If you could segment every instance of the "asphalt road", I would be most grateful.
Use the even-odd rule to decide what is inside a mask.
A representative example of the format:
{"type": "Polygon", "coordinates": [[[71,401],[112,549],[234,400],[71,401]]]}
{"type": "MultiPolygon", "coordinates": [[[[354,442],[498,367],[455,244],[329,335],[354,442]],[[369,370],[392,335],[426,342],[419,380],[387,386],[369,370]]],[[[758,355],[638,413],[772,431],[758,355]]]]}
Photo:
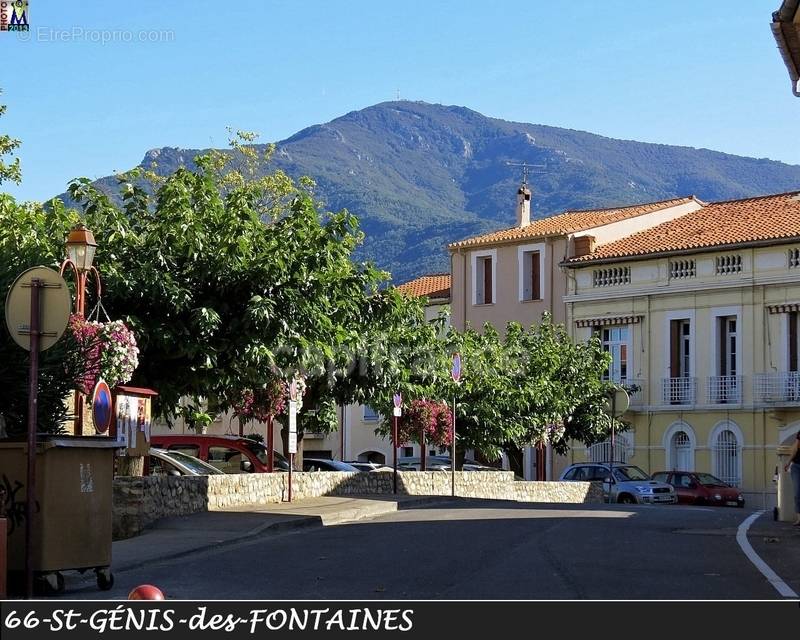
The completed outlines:
{"type": "Polygon", "coordinates": [[[275,535],[115,574],[116,584],[110,592],[98,592],[91,578],[68,577],[66,598],[124,598],[134,586],[145,583],[158,585],[170,598],[198,600],[283,599],[674,599],[780,599],[779,595],[743,554],[736,541],[736,529],[750,512],[740,509],[667,506],[579,505],[542,505],[472,500],[459,503],[410,509],[364,521],[275,535]]]}

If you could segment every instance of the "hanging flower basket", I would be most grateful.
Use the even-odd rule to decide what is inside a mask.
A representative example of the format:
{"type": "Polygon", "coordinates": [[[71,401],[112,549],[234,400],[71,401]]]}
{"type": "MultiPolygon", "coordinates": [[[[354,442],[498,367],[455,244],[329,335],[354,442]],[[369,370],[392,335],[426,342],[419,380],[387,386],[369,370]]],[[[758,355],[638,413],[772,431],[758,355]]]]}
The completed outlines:
{"type": "Polygon", "coordinates": [[[139,352],[134,335],[122,321],[111,321],[104,323],[88,320],[74,313],[70,318],[67,335],[73,342],[77,356],[82,363],[81,372],[75,381],[75,387],[85,394],[89,394],[99,379],[105,380],[110,387],[129,382],[137,366],[139,352]]]}
{"type": "Polygon", "coordinates": [[[419,399],[411,402],[410,406],[404,411],[398,426],[398,446],[410,442],[420,442],[420,435],[424,430],[427,443],[439,447],[449,446],[452,442],[453,433],[452,428],[452,413],[447,403],[438,401],[419,399]]]}

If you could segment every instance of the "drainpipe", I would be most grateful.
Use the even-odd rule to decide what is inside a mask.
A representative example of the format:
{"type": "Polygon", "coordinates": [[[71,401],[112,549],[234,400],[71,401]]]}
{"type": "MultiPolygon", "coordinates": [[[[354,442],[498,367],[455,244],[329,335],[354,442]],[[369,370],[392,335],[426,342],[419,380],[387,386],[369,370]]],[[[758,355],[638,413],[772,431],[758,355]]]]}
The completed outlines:
{"type": "Polygon", "coordinates": [[[462,253],[460,246],[458,252],[462,259],[462,293],[463,291],[462,300],[462,325],[461,329],[463,332],[466,328],[467,318],[467,295],[473,295],[467,283],[467,270],[466,255],[462,253]]]}

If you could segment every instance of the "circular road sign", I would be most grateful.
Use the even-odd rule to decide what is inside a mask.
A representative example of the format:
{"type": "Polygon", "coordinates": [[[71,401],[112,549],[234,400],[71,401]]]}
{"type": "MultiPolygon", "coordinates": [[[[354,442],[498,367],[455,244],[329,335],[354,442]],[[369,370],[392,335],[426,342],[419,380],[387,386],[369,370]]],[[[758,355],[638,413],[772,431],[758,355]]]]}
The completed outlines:
{"type": "Polygon", "coordinates": [[[111,391],[107,383],[100,379],[95,386],[91,397],[92,415],[97,433],[106,433],[110,426],[112,421],[112,400],[111,391]]]}
{"type": "Polygon", "coordinates": [[[55,270],[40,266],[28,269],[19,275],[8,292],[5,309],[6,323],[12,339],[24,349],[30,350],[31,280],[40,279],[44,285],[40,290],[40,350],[43,351],[51,347],[60,339],[68,324],[71,305],[71,296],[65,280],[55,270]]]}
{"type": "Polygon", "coordinates": [[[462,369],[461,358],[459,353],[453,354],[451,374],[452,378],[454,382],[458,383],[460,380],[462,369]]]}
{"type": "Polygon", "coordinates": [[[393,397],[393,401],[395,409],[396,408],[400,408],[402,404],[402,396],[400,393],[396,393],[393,397]]]}
{"type": "Polygon", "coordinates": [[[610,391],[606,401],[606,413],[615,418],[621,417],[628,409],[630,404],[630,398],[627,392],[621,388],[617,388],[610,391]],[[613,408],[613,416],[612,413],[612,406],[613,408]]]}

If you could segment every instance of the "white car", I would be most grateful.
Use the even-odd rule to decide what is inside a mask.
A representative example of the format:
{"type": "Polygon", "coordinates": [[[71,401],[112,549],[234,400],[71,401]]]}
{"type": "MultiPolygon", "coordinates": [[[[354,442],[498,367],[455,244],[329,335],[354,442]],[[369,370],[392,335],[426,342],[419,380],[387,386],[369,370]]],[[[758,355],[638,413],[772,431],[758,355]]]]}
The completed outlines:
{"type": "Polygon", "coordinates": [[[387,471],[393,471],[393,467],[383,464],[371,462],[353,461],[346,462],[360,471],[368,472],[387,471]]]}
{"type": "Polygon", "coordinates": [[[561,475],[560,480],[565,481],[595,481],[603,483],[604,494],[607,500],[626,504],[672,504],[677,503],[677,495],[673,486],[666,483],[653,480],[642,470],[634,465],[613,463],[579,463],[568,466],[561,475]]]}

